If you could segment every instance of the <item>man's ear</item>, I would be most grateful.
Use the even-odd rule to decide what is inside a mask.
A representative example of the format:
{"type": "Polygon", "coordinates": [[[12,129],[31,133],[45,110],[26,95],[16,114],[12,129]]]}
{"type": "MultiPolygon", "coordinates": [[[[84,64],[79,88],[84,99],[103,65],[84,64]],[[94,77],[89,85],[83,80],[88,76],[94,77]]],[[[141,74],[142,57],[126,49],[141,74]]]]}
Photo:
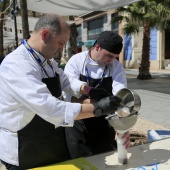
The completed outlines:
{"type": "Polygon", "coordinates": [[[51,35],[48,29],[43,29],[42,32],[42,39],[45,43],[48,42],[49,38],[50,40],[51,35]]]}
{"type": "Polygon", "coordinates": [[[98,51],[100,50],[100,47],[97,43],[95,47],[97,52],[98,51]]]}

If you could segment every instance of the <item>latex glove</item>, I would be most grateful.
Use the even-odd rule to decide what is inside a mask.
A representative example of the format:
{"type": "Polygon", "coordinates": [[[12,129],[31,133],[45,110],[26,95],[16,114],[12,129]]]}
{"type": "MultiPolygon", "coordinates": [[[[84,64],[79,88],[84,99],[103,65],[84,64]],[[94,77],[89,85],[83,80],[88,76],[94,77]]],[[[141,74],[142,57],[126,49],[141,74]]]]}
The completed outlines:
{"type": "Polygon", "coordinates": [[[116,96],[108,96],[110,97],[106,97],[102,99],[95,103],[94,104],[94,112],[93,112],[96,118],[97,117],[104,115],[107,115],[116,111],[120,105],[121,99],[116,96]]]}
{"type": "Polygon", "coordinates": [[[89,95],[91,99],[98,99],[99,100],[105,97],[111,96],[113,96],[104,89],[100,88],[91,88],[89,92],[89,95]]]}

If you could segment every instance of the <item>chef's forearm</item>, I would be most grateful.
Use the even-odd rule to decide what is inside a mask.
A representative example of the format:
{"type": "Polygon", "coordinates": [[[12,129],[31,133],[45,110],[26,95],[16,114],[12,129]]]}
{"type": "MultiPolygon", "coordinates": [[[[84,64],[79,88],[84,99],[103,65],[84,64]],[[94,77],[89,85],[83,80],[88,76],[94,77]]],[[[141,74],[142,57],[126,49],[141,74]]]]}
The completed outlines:
{"type": "Polygon", "coordinates": [[[94,112],[94,105],[92,104],[81,104],[81,110],[77,117],[76,116],[75,120],[83,119],[87,118],[94,117],[93,110],[94,112]]]}

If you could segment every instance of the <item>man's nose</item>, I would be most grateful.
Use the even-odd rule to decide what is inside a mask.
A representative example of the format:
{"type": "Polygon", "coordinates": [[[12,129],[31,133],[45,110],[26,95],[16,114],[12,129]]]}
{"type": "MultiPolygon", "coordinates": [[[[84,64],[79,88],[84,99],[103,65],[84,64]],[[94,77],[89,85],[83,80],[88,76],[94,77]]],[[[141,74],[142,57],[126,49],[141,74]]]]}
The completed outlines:
{"type": "Polygon", "coordinates": [[[64,46],[60,46],[59,49],[60,52],[63,52],[64,46]]]}
{"type": "Polygon", "coordinates": [[[109,61],[110,65],[115,59],[115,58],[111,58],[109,61]]]}

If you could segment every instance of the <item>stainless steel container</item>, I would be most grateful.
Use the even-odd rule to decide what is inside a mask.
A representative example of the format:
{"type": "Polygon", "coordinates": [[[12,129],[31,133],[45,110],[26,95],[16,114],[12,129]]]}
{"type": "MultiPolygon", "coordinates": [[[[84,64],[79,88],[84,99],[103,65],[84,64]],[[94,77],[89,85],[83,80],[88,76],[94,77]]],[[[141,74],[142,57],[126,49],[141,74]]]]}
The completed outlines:
{"type": "Polygon", "coordinates": [[[121,105],[115,113],[120,117],[125,117],[137,114],[141,107],[141,101],[139,95],[135,92],[127,88],[125,88],[120,90],[116,93],[115,97],[116,96],[119,97],[122,101],[121,100],[121,105]]]}

